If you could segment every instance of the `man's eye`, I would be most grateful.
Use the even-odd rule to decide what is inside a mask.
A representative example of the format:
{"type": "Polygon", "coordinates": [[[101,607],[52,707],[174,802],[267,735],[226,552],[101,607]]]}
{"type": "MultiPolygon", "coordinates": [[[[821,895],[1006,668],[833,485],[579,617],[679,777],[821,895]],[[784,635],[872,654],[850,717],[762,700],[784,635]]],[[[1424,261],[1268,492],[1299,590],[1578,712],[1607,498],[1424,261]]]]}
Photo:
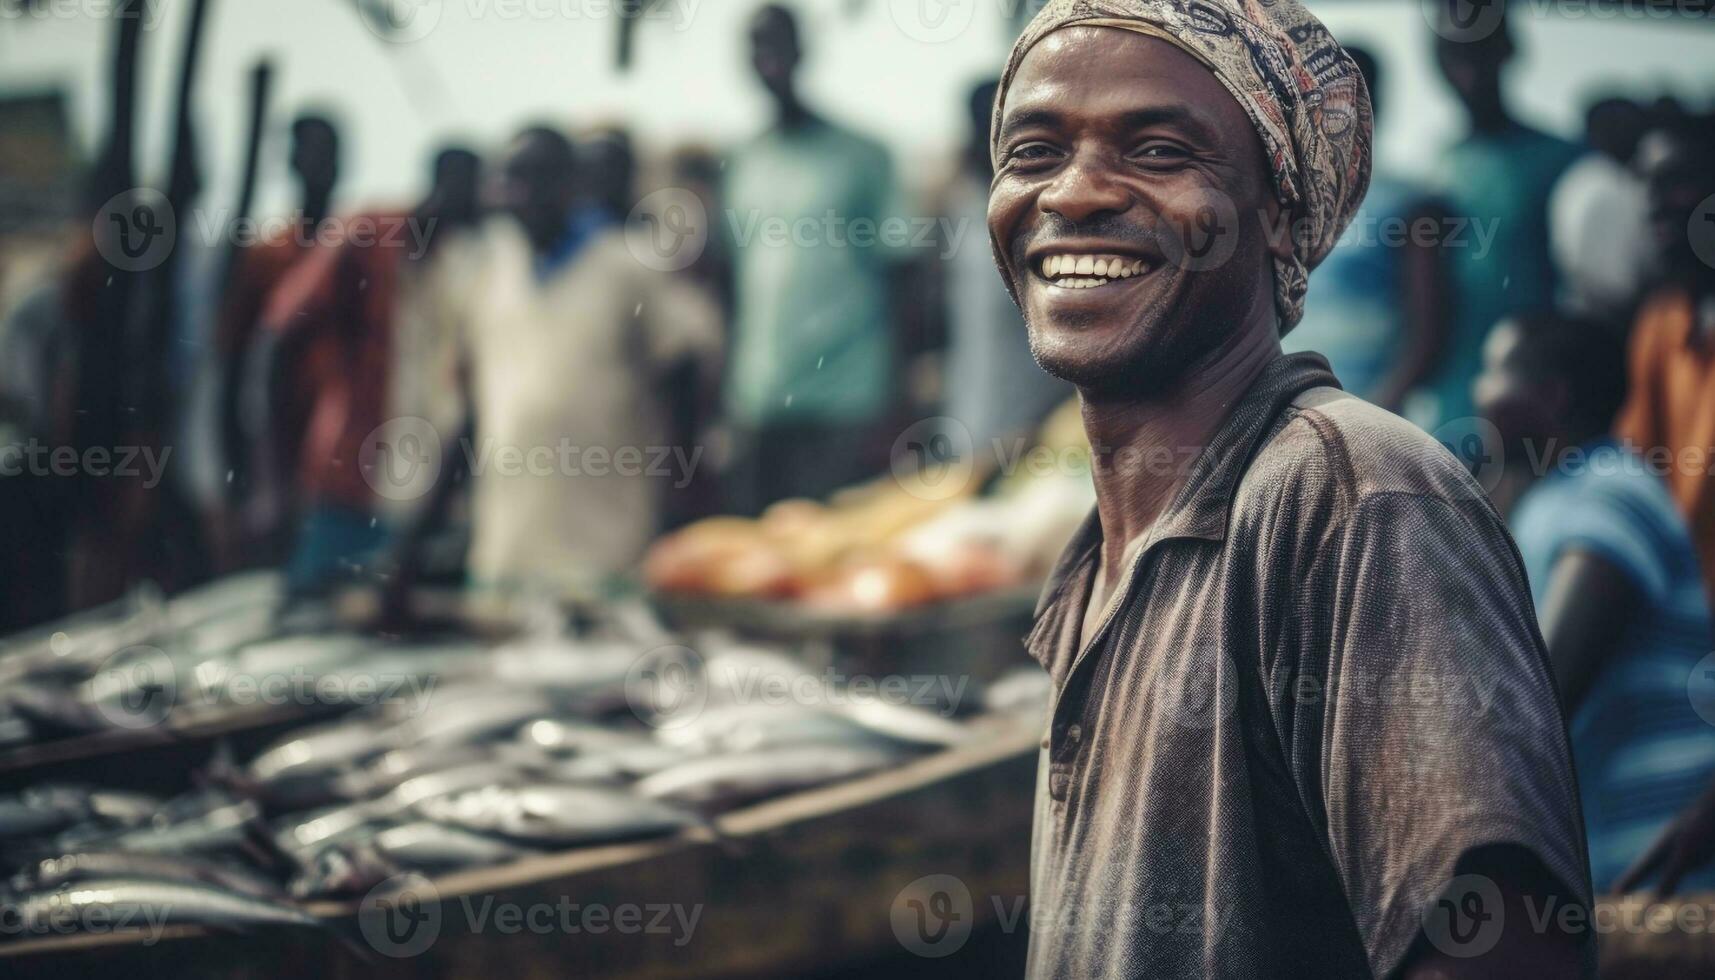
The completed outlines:
{"type": "Polygon", "coordinates": [[[1050,159],[1057,155],[1057,151],[1049,144],[1038,142],[1032,142],[1015,147],[1008,155],[1009,160],[1021,162],[1037,162],[1050,159]]]}
{"type": "Polygon", "coordinates": [[[1156,163],[1182,161],[1190,155],[1184,148],[1175,144],[1159,142],[1150,142],[1142,145],[1132,154],[1133,158],[1156,163]]]}

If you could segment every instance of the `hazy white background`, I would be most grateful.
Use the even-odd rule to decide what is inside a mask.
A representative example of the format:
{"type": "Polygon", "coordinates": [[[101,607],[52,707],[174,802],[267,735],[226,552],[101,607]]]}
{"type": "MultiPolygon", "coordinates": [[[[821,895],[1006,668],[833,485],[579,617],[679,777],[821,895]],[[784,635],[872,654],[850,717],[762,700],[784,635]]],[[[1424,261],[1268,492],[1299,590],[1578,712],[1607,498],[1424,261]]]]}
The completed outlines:
{"type": "MultiPolygon", "coordinates": [[[[668,0],[674,15],[641,24],[632,73],[619,76],[611,66],[615,32],[604,0],[413,0],[438,5],[438,21],[425,37],[402,45],[378,39],[348,0],[213,0],[197,110],[213,205],[231,200],[239,161],[247,69],[264,53],[276,56],[277,71],[259,214],[283,209],[291,198],[281,151],[285,125],[295,111],[312,106],[330,110],[346,124],[344,205],[405,199],[421,187],[427,154],[453,137],[489,149],[524,122],[547,118],[571,124],[615,120],[630,123],[646,150],[660,150],[685,139],[721,144],[741,139],[765,123],[765,104],[750,75],[742,36],[758,0],[668,0]]],[[[808,97],[827,114],[888,141],[907,183],[923,183],[964,136],[964,94],[974,80],[997,71],[1011,39],[1009,13],[1020,0],[949,0],[969,26],[945,42],[926,43],[901,28],[898,12],[921,0],[798,0],[808,51],[804,80],[808,97]]],[[[1522,50],[1510,77],[1520,115],[1543,128],[1575,136],[1591,94],[1617,89],[1648,96],[1670,88],[1691,101],[1715,97],[1715,26],[1688,18],[1659,20],[1591,15],[1584,3],[1520,0],[1517,27],[1522,50]]],[[[1387,73],[1379,140],[1381,165],[1402,173],[1423,174],[1462,125],[1433,68],[1431,37],[1418,0],[1324,0],[1310,3],[1340,38],[1376,50],[1387,73]]],[[[111,30],[100,14],[108,0],[48,0],[48,16],[0,18],[0,91],[10,95],[59,86],[70,92],[74,128],[87,153],[103,117],[111,30]]],[[[175,68],[188,0],[150,0],[139,129],[145,178],[163,167],[175,68]]]]}

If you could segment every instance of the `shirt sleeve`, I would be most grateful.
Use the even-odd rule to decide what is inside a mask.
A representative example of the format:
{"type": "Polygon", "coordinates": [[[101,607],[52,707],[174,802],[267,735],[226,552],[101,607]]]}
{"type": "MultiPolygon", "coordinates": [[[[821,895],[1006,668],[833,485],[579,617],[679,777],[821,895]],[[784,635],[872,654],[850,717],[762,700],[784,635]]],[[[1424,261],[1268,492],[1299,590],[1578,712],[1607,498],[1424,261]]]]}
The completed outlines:
{"type": "Polygon", "coordinates": [[[1318,795],[1328,847],[1376,976],[1392,975],[1424,927],[1424,914],[1455,885],[1460,858],[1481,846],[1521,845],[1589,908],[1589,877],[1568,739],[1522,567],[1501,522],[1486,502],[1391,491],[1364,498],[1332,533],[1313,565],[1311,589],[1329,597],[1303,633],[1298,666],[1321,682],[1319,709],[1300,703],[1291,759],[1302,793],[1318,795]]]}
{"type": "MultiPolygon", "coordinates": [[[[1566,502],[1565,508],[1556,518],[1557,537],[1553,548],[1555,561],[1570,548],[1584,549],[1603,557],[1627,577],[1652,606],[1665,602],[1672,585],[1673,572],[1667,558],[1674,536],[1671,520],[1677,516],[1638,491],[1630,476],[1620,474],[1589,480],[1580,495],[1566,502]]],[[[1634,479],[1655,479],[1647,474],[1637,474],[1634,479]]],[[[1671,505],[1664,491],[1660,503],[1671,505]]]]}

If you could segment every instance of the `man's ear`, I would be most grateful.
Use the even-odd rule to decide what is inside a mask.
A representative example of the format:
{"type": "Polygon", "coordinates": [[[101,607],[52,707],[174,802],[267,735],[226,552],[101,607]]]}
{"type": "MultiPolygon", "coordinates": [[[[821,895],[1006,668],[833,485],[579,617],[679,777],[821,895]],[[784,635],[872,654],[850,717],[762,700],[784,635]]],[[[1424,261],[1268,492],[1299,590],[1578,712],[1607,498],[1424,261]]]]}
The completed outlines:
{"type": "Polygon", "coordinates": [[[1264,199],[1263,215],[1265,236],[1267,250],[1274,258],[1284,260],[1292,257],[1295,250],[1295,239],[1296,229],[1292,227],[1290,219],[1284,216],[1279,199],[1273,192],[1271,187],[1264,199]]]}

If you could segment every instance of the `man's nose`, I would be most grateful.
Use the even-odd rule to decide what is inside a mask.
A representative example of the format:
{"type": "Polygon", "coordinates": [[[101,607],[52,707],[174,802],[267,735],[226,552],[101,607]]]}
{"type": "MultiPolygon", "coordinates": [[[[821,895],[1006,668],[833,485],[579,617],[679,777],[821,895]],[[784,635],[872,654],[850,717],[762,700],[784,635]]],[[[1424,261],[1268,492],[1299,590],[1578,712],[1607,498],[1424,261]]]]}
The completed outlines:
{"type": "Polygon", "coordinates": [[[1131,194],[1121,183],[1108,162],[1092,154],[1079,154],[1068,162],[1038,198],[1041,211],[1057,214],[1068,221],[1081,223],[1103,213],[1124,213],[1132,202],[1131,194]]]}

